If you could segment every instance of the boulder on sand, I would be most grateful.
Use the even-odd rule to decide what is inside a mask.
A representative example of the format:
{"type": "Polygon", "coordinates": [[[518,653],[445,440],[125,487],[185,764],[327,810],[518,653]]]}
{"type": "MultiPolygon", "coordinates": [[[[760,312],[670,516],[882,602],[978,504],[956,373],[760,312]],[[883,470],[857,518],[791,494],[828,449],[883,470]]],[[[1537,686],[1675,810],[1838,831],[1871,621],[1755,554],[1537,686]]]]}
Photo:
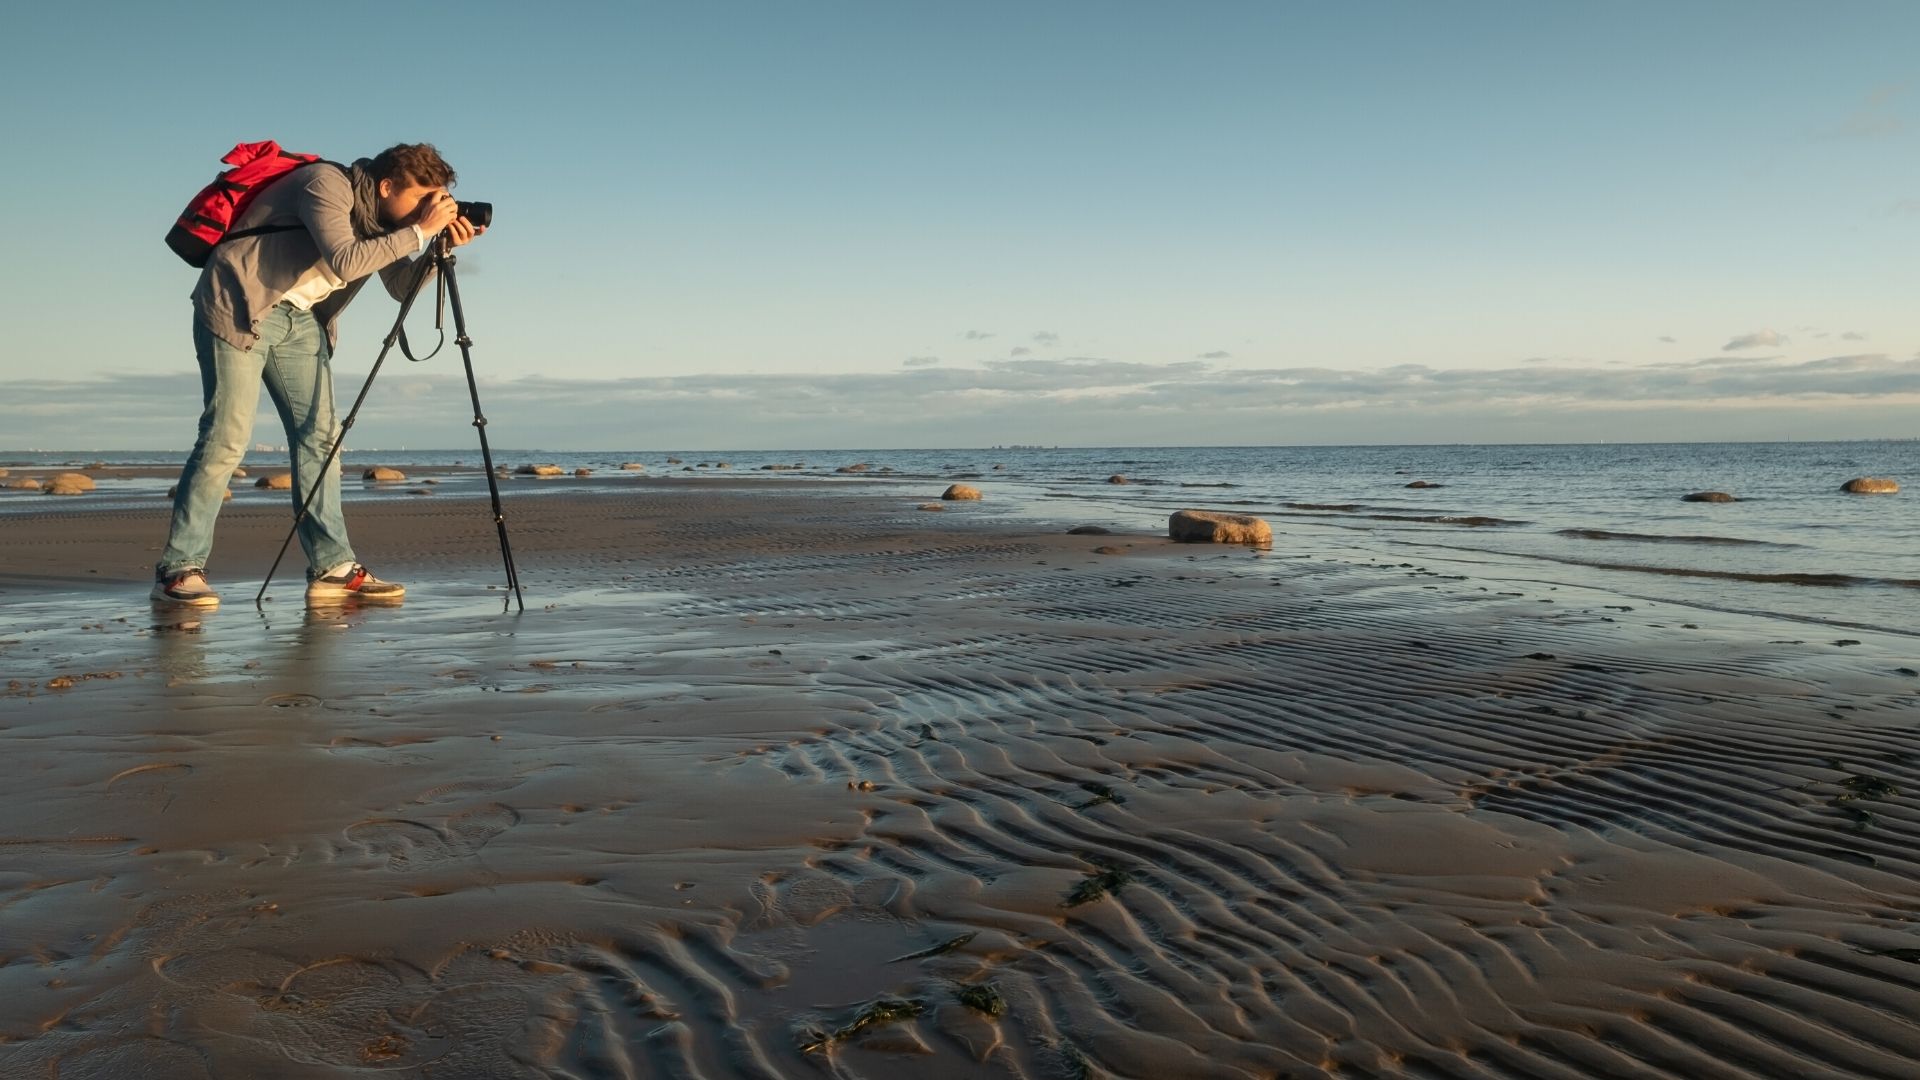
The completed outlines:
{"type": "Polygon", "coordinates": [[[39,491],[42,486],[39,480],[23,477],[16,479],[8,480],[0,484],[0,488],[39,491]]]}
{"type": "Polygon", "coordinates": [[[940,503],[922,503],[916,508],[922,511],[944,511],[944,506],[940,503]]]}
{"type": "Polygon", "coordinates": [[[555,465],[549,464],[525,464],[515,470],[516,475],[543,477],[564,475],[565,470],[555,465]]]}
{"type": "Polygon", "coordinates": [[[276,490],[290,490],[293,486],[290,472],[283,472],[263,476],[254,483],[257,488],[276,490]]]}
{"type": "Polygon", "coordinates": [[[1855,494],[1895,494],[1900,490],[1898,482],[1892,478],[1869,477],[1860,477],[1848,481],[1842,485],[1842,491],[1855,494]]]}
{"type": "Polygon", "coordinates": [[[60,473],[48,479],[44,487],[45,494],[54,495],[80,495],[95,490],[95,483],[92,478],[82,473],[60,473]]]}
{"type": "Polygon", "coordinates": [[[399,470],[383,466],[375,466],[365,470],[363,474],[363,480],[377,482],[402,481],[406,479],[405,474],[399,470]]]}
{"type": "Polygon", "coordinates": [[[1686,494],[1682,497],[1682,501],[1695,502],[1727,503],[1739,501],[1736,497],[1724,492],[1712,491],[1703,491],[1686,494]]]}
{"type": "Polygon", "coordinates": [[[1201,542],[1266,545],[1271,544],[1272,532],[1269,523],[1259,517],[1200,510],[1180,510],[1169,516],[1169,534],[1171,539],[1178,542],[1201,542]]]}
{"type": "Polygon", "coordinates": [[[983,498],[982,492],[978,489],[969,485],[956,483],[948,487],[942,495],[942,500],[953,501],[977,501],[983,498]]]}

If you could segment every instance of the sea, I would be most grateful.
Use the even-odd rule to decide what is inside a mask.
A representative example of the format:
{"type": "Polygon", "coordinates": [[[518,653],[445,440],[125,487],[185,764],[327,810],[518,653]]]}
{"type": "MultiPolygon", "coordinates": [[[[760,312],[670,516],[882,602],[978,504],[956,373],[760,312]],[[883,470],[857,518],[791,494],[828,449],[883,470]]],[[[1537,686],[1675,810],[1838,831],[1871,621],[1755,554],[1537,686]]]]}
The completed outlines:
{"type": "MultiPolygon", "coordinates": [[[[1595,588],[1652,603],[1920,637],[1920,439],[1841,442],[1245,447],[997,447],[948,449],[495,451],[496,465],[554,464],[570,475],[548,482],[515,481],[503,487],[508,502],[571,489],[573,469],[592,469],[595,481],[722,474],[778,485],[804,477],[917,500],[935,499],[949,482],[971,482],[987,495],[966,511],[1043,523],[1094,523],[1118,529],[1164,531],[1168,513],[1190,507],[1264,516],[1276,528],[1275,556],[1290,550],[1514,584],[1595,588]],[[1897,478],[1907,489],[1895,495],[1846,495],[1842,483],[1861,476],[1897,478]],[[1689,502],[1681,497],[1706,490],[1727,493],[1735,502],[1689,502]]],[[[458,450],[347,450],[342,462],[350,478],[371,465],[434,470],[442,495],[486,488],[477,448],[458,450]]],[[[179,466],[182,451],[0,451],[0,467],[179,466]]],[[[172,478],[112,481],[90,497],[63,501],[56,512],[82,514],[163,500],[172,478]]],[[[55,512],[46,496],[0,491],[0,528],[8,514],[55,512]]],[[[409,497],[402,488],[347,483],[347,500],[409,497]]],[[[284,452],[255,450],[246,463],[256,473],[284,466],[284,452]]],[[[285,499],[284,493],[253,492],[243,480],[234,486],[238,497],[285,499]]]]}

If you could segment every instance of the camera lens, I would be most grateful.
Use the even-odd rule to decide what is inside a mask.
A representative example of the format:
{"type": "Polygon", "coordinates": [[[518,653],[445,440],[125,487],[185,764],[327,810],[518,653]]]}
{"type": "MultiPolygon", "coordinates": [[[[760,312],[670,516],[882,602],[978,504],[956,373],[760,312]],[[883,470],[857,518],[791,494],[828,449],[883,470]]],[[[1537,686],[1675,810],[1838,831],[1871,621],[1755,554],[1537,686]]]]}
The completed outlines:
{"type": "Polygon", "coordinates": [[[461,216],[477,227],[485,228],[491,226],[492,204],[488,202],[476,202],[460,201],[457,205],[461,216]]]}

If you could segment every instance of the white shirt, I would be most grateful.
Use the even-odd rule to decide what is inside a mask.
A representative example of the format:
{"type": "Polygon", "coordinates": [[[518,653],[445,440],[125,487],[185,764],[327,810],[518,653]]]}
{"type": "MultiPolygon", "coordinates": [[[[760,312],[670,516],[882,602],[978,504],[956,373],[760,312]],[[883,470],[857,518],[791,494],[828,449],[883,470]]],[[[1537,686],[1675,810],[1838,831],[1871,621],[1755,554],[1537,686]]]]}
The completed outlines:
{"type": "MultiPolygon", "coordinates": [[[[308,310],[334,291],[345,286],[346,282],[335,276],[323,261],[317,264],[303,274],[281,299],[300,310],[308,310]]],[[[425,250],[428,236],[415,224],[413,228],[418,242],[418,253],[425,250]]]]}

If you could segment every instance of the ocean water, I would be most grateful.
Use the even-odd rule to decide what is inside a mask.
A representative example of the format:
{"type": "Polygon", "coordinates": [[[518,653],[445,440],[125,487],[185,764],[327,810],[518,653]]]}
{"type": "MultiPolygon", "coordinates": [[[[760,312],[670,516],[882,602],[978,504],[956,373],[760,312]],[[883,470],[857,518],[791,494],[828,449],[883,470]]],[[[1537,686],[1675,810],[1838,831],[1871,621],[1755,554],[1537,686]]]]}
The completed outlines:
{"type": "MultiPolygon", "coordinates": [[[[1845,442],[1274,447],[1030,448],[795,451],[496,451],[496,464],[544,463],[593,469],[597,479],[626,477],[619,465],[639,461],[653,477],[725,472],[777,484],[797,477],[824,478],[917,499],[931,498],[954,479],[976,482],[989,496],[970,512],[1161,530],[1171,511],[1191,507],[1258,514],[1274,522],[1279,555],[1291,548],[1498,580],[1592,586],[1647,600],[1715,610],[1762,613],[1813,623],[1920,635],[1920,440],[1845,442]],[[1893,476],[1908,489],[1893,496],[1844,495],[1841,483],[1857,476],[1893,476]],[[1680,496],[1705,489],[1732,493],[1737,503],[1688,503],[1680,496]],[[835,472],[856,462],[870,465],[858,475],[835,472]]],[[[432,451],[348,450],[342,457],[349,476],[374,463],[405,469],[461,465],[475,470],[440,476],[442,493],[484,489],[477,449],[432,451]]],[[[88,464],[178,466],[181,452],[0,452],[0,467],[88,464]]],[[[162,498],[171,479],[114,481],[111,490],[60,506],[67,513],[162,498]]],[[[5,492],[0,513],[49,510],[46,498],[5,492]]],[[[518,481],[505,487],[510,501],[569,485],[518,481]]],[[[255,451],[248,462],[256,471],[285,466],[283,454],[255,451]]],[[[348,483],[348,499],[406,496],[348,483]]]]}

